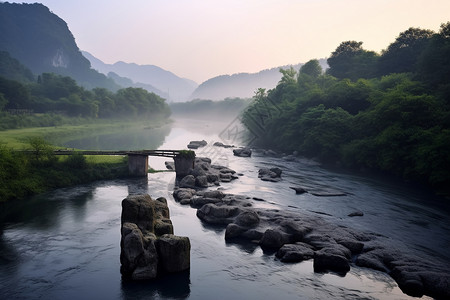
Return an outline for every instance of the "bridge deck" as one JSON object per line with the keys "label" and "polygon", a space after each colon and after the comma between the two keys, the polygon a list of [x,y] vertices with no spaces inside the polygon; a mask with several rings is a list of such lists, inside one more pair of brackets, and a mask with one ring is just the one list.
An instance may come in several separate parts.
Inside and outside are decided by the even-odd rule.
{"label": "bridge deck", "polygon": [[[131,150],[133,151],[125,150],[119,150],[115,151],[105,150],[84,150],[80,151],[68,150],[56,150],[52,152],[56,155],[71,155],[75,154],[90,155],[133,155],[152,156],[169,157],[173,158],[180,154],[180,150]],[[22,152],[35,153],[37,151],[31,150],[26,150]]]}

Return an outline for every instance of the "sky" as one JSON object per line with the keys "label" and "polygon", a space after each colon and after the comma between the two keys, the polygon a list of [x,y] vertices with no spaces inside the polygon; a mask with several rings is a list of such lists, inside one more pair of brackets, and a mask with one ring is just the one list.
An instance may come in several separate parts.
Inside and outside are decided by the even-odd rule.
{"label": "sky", "polygon": [[266,69],[291,64],[304,63],[311,59],[327,58],[341,42],[351,40],[362,41],[364,49],[380,52],[393,42],[398,35],[410,27],[416,27],[438,31],[441,23],[450,22],[450,0],[125,0],[52,0],[12,1],[7,2],[42,3],[67,23],[80,49],[88,52],[106,63],[124,62],[142,64],[156,65],[177,75],[201,83],[215,76],[242,72],[253,73]]}

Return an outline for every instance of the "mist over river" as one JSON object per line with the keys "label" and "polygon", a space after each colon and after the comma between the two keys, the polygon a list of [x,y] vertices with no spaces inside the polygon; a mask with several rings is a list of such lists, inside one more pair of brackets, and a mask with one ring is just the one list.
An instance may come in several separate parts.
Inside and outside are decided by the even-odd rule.
{"label": "mist over river", "polygon": [[[105,181],[58,190],[24,200],[7,203],[0,214],[0,299],[290,299],[415,299],[402,293],[395,282],[388,274],[353,265],[345,277],[332,273],[314,273],[312,260],[291,264],[279,262],[272,253],[265,253],[257,246],[226,243],[224,236],[225,228],[204,224],[197,218],[195,209],[178,204],[172,197],[175,181],[175,172],[149,173],[148,178]],[[450,264],[450,207],[427,191],[401,183],[329,170],[310,160],[287,161],[280,157],[265,157],[262,151],[254,150],[251,159],[233,156],[232,150],[210,146],[217,141],[226,143],[223,133],[231,124],[184,120],[160,128],[125,131],[120,134],[94,136],[66,142],[64,146],[91,150],[102,149],[185,149],[190,140],[206,140],[209,146],[196,150],[197,156],[209,156],[215,163],[227,166],[243,176],[229,183],[221,183],[224,192],[259,198],[265,201],[254,201],[255,207],[295,211],[316,215],[330,222],[363,231],[370,231],[387,237],[389,243],[426,259],[431,258]],[[154,198],[166,196],[176,236],[189,236],[191,244],[191,269],[186,272],[161,278],[152,282],[122,282],[120,272],[120,228],[121,202],[128,194],[147,193]],[[346,193],[340,197],[318,197],[308,193],[297,195],[289,186],[300,186],[313,190],[326,189]],[[258,170],[263,167],[278,167],[282,169],[282,180],[278,183],[261,181],[258,177]],[[165,169],[166,158],[149,157],[149,165],[155,170]],[[353,211],[363,211],[363,217],[348,217]]]}

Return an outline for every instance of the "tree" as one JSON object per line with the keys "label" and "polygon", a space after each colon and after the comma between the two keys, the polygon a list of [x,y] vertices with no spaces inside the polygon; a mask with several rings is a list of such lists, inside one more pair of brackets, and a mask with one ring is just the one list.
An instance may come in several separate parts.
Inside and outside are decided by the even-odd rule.
{"label": "tree", "polygon": [[421,54],[418,60],[418,64],[417,71],[420,79],[424,81],[433,88],[437,88],[439,85],[444,91],[444,95],[448,95],[446,97],[450,98],[450,22],[441,24],[440,33],[433,35],[433,36],[425,49]]}
{"label": "tree", "polygon": [[426,47],[428,42],[433,35],[433,31],[412,27],[407,30],[399,34],[395,41],[389,45],[387,49],[383,51],[379,61],[378,71],[379,75],[387,75],[391,73],[396,73],[415,72],[418,59]]}
{"label": "tree", "polygon": [[375,70],[378,56],[375,52],[362,49],[362,42],[350,41],[346,41],[341,43],[327,60],[329,67],[330,67],[327,72],[331,75],[341,79],[348,78],[352,80],[356,80],[360,78],[372,78],[375,74]]}
{"label": "tree", "polygon": [[317,59],[313,59],[309,61],[300,68],[299,74],[305,74],[315,78],[319,77],[322,73],[323,71]]}

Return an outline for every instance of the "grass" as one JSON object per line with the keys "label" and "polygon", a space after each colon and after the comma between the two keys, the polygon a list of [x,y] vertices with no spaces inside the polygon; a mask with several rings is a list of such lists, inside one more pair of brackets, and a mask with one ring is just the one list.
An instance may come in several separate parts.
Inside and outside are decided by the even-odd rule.
{"label": "grass", "polygon": [[[92,134],[92,132],[99,133],[111,133],[118,132],[126,128],[140,127],[143,128],[155,128],[165,124],[168,120],[157,120],[136,122],[126,121],[111,121],[104,120],[82,125],[67,125],[51,127],[38,127],[4,130],[0,131],[0,143],[11,149],[19,150],[29,148],[29,139],[33,137],[40,137],[52,144],[61,143],[67,140]],[[55,147],[55,149],[61,148],[63,147]]]}

